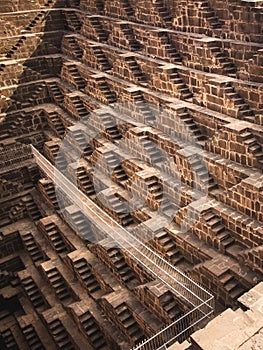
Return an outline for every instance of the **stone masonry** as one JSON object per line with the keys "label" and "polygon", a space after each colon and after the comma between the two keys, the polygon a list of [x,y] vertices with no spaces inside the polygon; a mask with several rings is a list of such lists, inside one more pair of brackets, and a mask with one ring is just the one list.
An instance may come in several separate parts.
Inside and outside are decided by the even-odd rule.
{"label": "stone masonry", "polygon": [[[262,341],[262,310],[259,306],[262,299],[263,249],[263,0],[252,0],[8,0],[0,2],[0,308],[0,350],[45,349],[49,350],[132,349],[190,311],[191,304],[151,273],[126,250],[113,246],[109,237],[87,219],[69,196],[65,195],[35,162],[30,144],[36,148],[106,214],[133,235],[143,240],[145,245],[213,294],[215,298],[215,318],[206,325],[207,319],[197,327],[191,327],[191,320],[185,325],[186,331],[178,329],[171,349],[251,349]],[[230,329],[236,334],[236,338],[231,336]],[[155,347],[140,347],[151,350]]]}

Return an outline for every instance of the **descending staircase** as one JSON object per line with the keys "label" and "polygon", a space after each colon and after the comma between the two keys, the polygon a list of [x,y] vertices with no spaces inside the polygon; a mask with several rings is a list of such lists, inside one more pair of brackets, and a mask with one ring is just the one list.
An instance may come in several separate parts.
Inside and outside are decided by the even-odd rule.
{"label": "descending staircase", "polygon": [[54,267],[45,272],[46,275],[51,286],[53,287],[56,294],[60,301],[65,302],[73,302],[74,300],[71,293],[70,292],[66,282],[60,273],[57,268]]}
{"label": "descending staircase", "polygon": [[85,137],[85,133],[81,130],[79,130],[75,128],[71,128],[70,131],[70,138],[72,141],[80,150],[84,150],[84,149],[86,146],[87,142]]}
{"label": "descending staircase", "polygon": [[75,87],[79,90],[83,90],[85,88],[86,84],[85,80],[82,78],[78,70],[78,69],[75,64],[70,64],[72,65],[67,65],[67,69],[70,75],[73,79]]}
{"label": "descending staircase", "polygon": [[135,36],[132,29],[130,27],[128,23],[121,23],[120,25],[120,29],[123,35],[127,41],[128,43],[128,45],[131,51],[139,51],[141,48],[140,44],[135,40]]}
{"label": "descending staircase", "polygon": [[123,226],[125,227],[130,225],[134,222],[133,217],[129,214],[131,213],[127,213],[125,209],[127,208],[123,205],[126,205],[114,194],[116,193],[110,193],[112,194],[107,194],[107,204],[105,205],[103,200],[99,202],[101,207],[107,212],[109,212],[112,217]]}
{"label": "descending staircase", "polygon": [[231,298],[231,299],[235,300],[241,296],[247,290],[233,275],[230,271],[228,271],[226,272],[220,276],[219,281],[219,282],[223,287],[223,288],[228,294]]}
{"label": "descending staircase", "polygon": [[79,167],[77,170],[76,176],[77,176],[78,185],[84,193],[92,199],[96,198],[96,194],[93,183],[89,176],[84,167]]}
{"label": "descending staircase", "polygon": [[100,70],[104,71],[108,71],[113,67],[111,67],[109,62],[107,58],[102,49],[98,46],[91,46],[91,48],[93,51],[95,58],[96,56],[98,67],[99,65]]}
{"label": "descending staircase", "polygon": [[[164,50],[165,54],[165,59],[167,62],[167,56],[170,63],[181,63],[182,61],[182,59],[180,55],[175,48],[170,42],[167,33],[164,32],[159,38],[159,43]],[[162,58],[161,56],[160,58]]]}
{"label": "descending staircase", "polygon": [[215,58],[217,63],[222,67],[222,74],[230,76],[234,78],[236,78],[236,71],[237,71],[236,67],[232,61],[230,61],[228,57],[223,54],[220,48],[221,47],[215,46],[211,47],[209,47],[209,50]]}
{"label": "descending staircase", "polygon": [[176,69],[172,69],[170,72],[166,72],[168,73],[168,77],[169,79],[176,87],[178,95],[178,98],[186,100],[190,99],[193,96],[186,85],[180,77]]}
{"label": "descending staircase", "polygon": [[24,245],[34,263],[38,262],[39,261],[43,261],[45,260],[45,256],[43,252],[35,241],[35,240],[31,232],[26,232],[28,233],[21,234],[21,237]]}
{"label": "descending staircase", "polygon": [[27,344],[30,349],[35,350],[45,350],[45,348],[38,335],[32,323],[21,328],[21,330],[25,338]]}
{"label": "descending staircase", "polygon": [[102,77],[96,80],[98,89],[102,92],[106,99],[109,104],[116,102],[116,97],[115,93],[111,90],[108,84],[105,80],[105,77]]}
{"label": "descending staircase", "polygon": [[42,11],[39,12],[36,16],[25,28],[26,31],[31,31],[31,29],[35,27],[38,22],[43,21],[45,16],[47,13],[47,12],[42,10]]}
{"label": "descending staircase", "polygon": [[167,260],[171,262],[174,266],[179,263],[184,259],[180,251],[176,246],[175,242],[172,238],[167,232],[163,230],[163,231],[159,232],[155,235],[153,240],[148,243],[148,245],[153,247],[157,252],[162,254]]}
{"label": "descending staircase", "polygon": [[40,191],[44,194],[45,198],[49,201],[56,210],[59,210],[60,208],[61,203],[58,203],[57,195],[56,194],[56,190],[54,184],[51,180],[47,179],[41,179],[38,184]]}
{"label": "descending staircase", "polygon": [[114,310],[116,314],[120,328],[126,333],[128,337],[134,341],[134,343],[138,343],[143,340],[145,336],[142,330],[139,325],[136,321],[132,314],[132,313],[124,302],[123,302]]}
{"label": "descending staircase", "polygon": [[46,87],[46,84],[44,83],[42,83],[38,85],[34,91],[34,92],[31,96],[26,103],[27,103],[31,106],[33,106],[37,104],[36,102],[37,102],[40,96],[43,92],[43,91]]}
{"label": "descending staircase", "polygon": [[57,112],[53,111],[54,112],[49,112],[48,117],[48,123],[49,125],[59,138],[63,138],[65,134],[66,129],[65,128],[64,124],[62,122],[60,117]]}
{"label": "descending staircase", "polygon": [[137,277],[135,273],[125,260],[125,259],[120,250],[120,249],[113,247],[114,248],[110,248],[107,250],[107,254],[109,258],[111,263],[114,267],[114,269],[117,273],[117,274],[125,284],[130,284],[128,283],[134,284],[131,282],[133,282],[137,283],[138,281]]}
{"label": "descending staircase", "polygon": [[0,332],[0,340],[2,337],[3,342],[5,346],[5,348],[3,349],[14,350],[18,350],[19,348],[14,336],[11,329],[9,328],[6,329]]}
{"label": "descending staircase", "polygon": [[199,144],[204,145],[204,141],[206,140],[206,137],[202,134],[200,130],[196,124],[194,120],[187,111],[183,110],[182,111],[182,112],[177,113],[177,117],[184,123],[186,127],[194,138],[196,139]]}
{"label": "descending staircase", "polygon": [[136,59],[132,56],[124,56],[125,63],[126,63],[129,69],[132,73],[135,81],[137,83],[146,83],[147,81],[147,80],[144,74],[143,74],[139,65],[136,61]]}
{"label": "descending staircase", "polygon": [[87,335],[89,340],[91,344],[94,349],[100,349],[98,350],[108,349],[108,347],[106,341],[102,332],[100,328],[97,324],[95,320],[89,312],[88,311],[78,317],[81,325],[81,327]]}
{"label": "descending staircase", "polygon": [[107,165],[111,173],[111,176],[112,180],[122,186],[125,186],[127,180],[129,179],[121,164],[121,159],[119,159],[117,155],[112,152],[107,152],[109,153],[104,153],[104,156],[106,160]]}
{"label": "descending staircase", "polygon": [[46,307],[46,303],[37,285],[31,276],[27,276],[25,277],[21,277],[20,279],[26,295],[29,299],[33,305],[35,309],[39,311],[40,307],[42,312]]}
{"label": "descending staircase", "polygon": [[28,213],[32,219],[34,221],[38,221],[42,216],[41,212],[40,212],[38,207],[33,198],[32,195],[27,195],[25,198],[24,196],[22,200],[25,206]]}
{"label": "descending staircase", "polygon": [[202,191],[205,191],[210,195],[216,196],[220,191],[218,186],[206,167],[206,164],[204,160],[198,156],[195,156],[188,160],[193,174],[194,186],[198,189]]}
{"label": "descending staircase", "polygon": [[27,38],[25,37],[27,36],[21,36],[21,37],[14,46],[10,49],[6,55],[6,58],[12,58],[17,51],[21,46],[25,44]]}
{"label": "descending staircase", "polygon": [[171,292],[169,291],[161,296],[159,299],[159,301],[162,307],[172,321],[176,320],[178,318],[183,315],[183,313],[176,300]]}
{"label": "descending staircase", "polygon": [[104,133],[106,138],[113,142],[122,138],[121,132],[119,130],[113,117],[109,114],[105,113],[100,115],[100,120],[102,123],[101,131]]}
{"label": "descending staircase", "polygon": [[62,235],[59,230],[56,224],[52,222],[47,223],[40,221],[40,225],[42,229],[42,230],[48,238],[51,244],[58,254],[66,254],[70,252],[71,251],[67,244],[65,242]]}
{"label": "descending staircase", "polygon": [[165,6],[164,1],[162,0],[156,0],[152,3],[154,7],[155,8],[162,19],[162,20],[165,25],[165,27],[167,26],[171,27],[172,23],[172,19],[171,14]]}
{"label": "descending staircase", "polygon": [[55,319],[48,324],[48,327],[53,338],[59,349],[66,350],[74,350],[76,349],[73,343],[71,342],[70,337],[67,331],[60,320],[59,319]]}
{"label": "descending staircase", "polygon": [[243,144],[245,144],[248,148],[249,152],[251,152],[256,159],[258,165],[261,170],[263,167],[263,148],[260,144],[258,140],[256,138],[249,130],[245,130],[240,133],[240,136],[242,140]]}
{"label": "descending staircase", "polygon": [[216,241],[215,244],[219,246],[217,248],[223,252],[226,252],[228,248],[232,246],[235,242],[235,241],[231,235],[232,234],[228,231],[223,223],[222,218],[214,213],[213,211],[208,211],[207,213],[203,214],[203,218],[211,231],[213,232],[213,235]]}
{"label": "descending staircase", "polygon": [[91,270],[87,262],[84,258],[81,258],[73,262],[73,265],[74,269],[77,273],[79,279],[86,289],[88,290],[89,294],[91,294],[99,290],[101,290],[101,287],[92,271]]}
{"label": "descending staircase", "polygon": [[62,48],[63,52],[64,52],[71,57],[81,60],[82,59],[83,51],[79,46],[77,40],[74,36],[69,35],[65,35],[67,36],[64,36]]}
{"label": "descending staircase", "polygon": [[134,11],[130,4],[130,1],[128,0],[120,0],[121,6],[124,11],[127,18],[128,19],[129,19],[134,16]]}
{"label": "descending staircase", "polygon": [[52,98],[53,98],[54,102],[60,105],[63,103],[64,99],[64,97],[60,89],[55,81],[51,82],[48,82],[48,89]]}
{"label": "descending staircase", "polygon": [[253,122],[255,117],[253,111],[251,110],[249,105],[245,103],[244,99],[240,97],[240,96],[234,89],[231,84],[232,83],[227,83],[222,87],[223,93],[225,98],[229,100],[233,103],[235,107],[238,111],[238,115],[241,119]]}
{"label": "descending staircase", "polygon": [[81,238],[87,241],[93,241],[94,237],[92,232],[90,228],[90,225],[86,218],[80,210],[76,210],[72,211],[69,213],[66,208],[67,213],[66,211],[65,215],[67,215],[68,219],[68,223]]}
{"label": "descending staircase", "polygon": [[91,16],[87,18],[89,19],[89,20],[96,33],[97,39],[97,41],[102,42],[107,42],[108,36],[100,22],[100,20],[99,18],[94,16]]}
{"label": "descending staircase", "polygon": [[70,11],[65,11],[66,19],[69,29],[73,31],[71,32],[75,32],[73,33],[80,31],[82,25],[80,20],[76,12]]}
{"label": "descending staircase", "polygon": [[78,95],[71,97],[71,101],[72,105],[76,112],[76,115],[73,115],[79,119],[81,119],[88,115],[89,113],[81,99]]}
{"label": "descending staircase", "polygon": [[202,0],[202,3],[200,9],[202,10],[202,14],[210,28],[215,29],[221,29],[222,27],[221,23],[219,22],[219,18],[216,16],[215,15],[214,11],[212,10],[208,1]]}
{"label": "descending staircase", "polygon": [[142,135],[141,137],[140,135],[139,141],[140,145],[142,145],[145,155],[150,158],[150,162],[153,166],[159,163],[163,162],[163,156],[161,151],[153,141],[149,140],[147,135]]}

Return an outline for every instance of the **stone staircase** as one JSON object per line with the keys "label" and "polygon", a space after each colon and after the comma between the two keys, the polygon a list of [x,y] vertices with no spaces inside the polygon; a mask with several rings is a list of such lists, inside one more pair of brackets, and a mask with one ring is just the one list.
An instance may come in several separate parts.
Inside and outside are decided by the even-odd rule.
{"label": "stone staircase", "polygon": [[101,287],[99,283],[87,262],[85,258],[79,258],[74,261],[73,264],[74,271],[77,273],[78,278],[83,286],[87,289],[89,294],[91,294],[101,290]]}
{"label": "stone staircase", "polygon": [[69,28],[73,33],[79,32],[82,26],[82,24],[77,14],[77,12],[65,11],[66,20]]}
{"label": "stone staircase", "polygon": [[121,133],[118,128],[114,119],[110,114],[106,113],[102,114],[101,113],[99,117],[102,124],[101,130],[107,139],[113,142],[120,139],[122,137]]}
{"label": "stone staircase", "polygon": [[140,84],[141,83],[146,83],[147,81],[147,80],[141,69],[139,65],[134,57],[129,55],[125,55],[124,57],[123,55],[126,65],[127,65],[129,70],[132,72],[135,82]]}
{"label": "stone staircase", "polygon": [[6,58],[13,58],[14,55],[17,51],[18,50],[25,44],[27,38],[25,37],[27,36],[21,36],[20,38],[14,46],[10,49],[6,55]]}
{"label": "stone staircase", "polygon": [[70,336],[68,332],[65,328],[60,319],[56,319],[48,323],[48,327],[53,338],[59,349],[68,350],[74,350],[76,349],[70,338]]}
{"label": "stone staircase", "polygon": [[235,78],[236,78],[236,71],[237,71],[236,67],[232,61],[222,52],[219,46],[215,46],[213,43],[213,46],[209,46],[209,50],[211,53],[211,55],[215,57],[216,64],[217,62],[221,68],[222,66],[222,74],[225,75]]}
{"label": "stone staircase", "polygon": [[120,0],[120,1],[122,8],[124,11],[127,18],[128,19],[132,18],[134,15],[134,11],[131,5],[129,0]]}
{"label": "stone staircase", "polygon": [[85,88],[86,84],[85,80],[82,78],[76,65],[74,63],[72,64],[67,64],[67,70],[69,74],[72,79],[72,82],[77,90],[81,91],[82,90]]}
{"label": "stone staircase", "polygon": [[41,262],[45,260],[45,255],[39,246],[36,242],[32,233],[31,232],[27,232],[22,234],[21,235],[21,236],[23,243],[31,258],[34,263]]}
{"label": "stone staircase", "polygon": [[77,178],[78,185],[84,193],[92,199],[96,198],[96,194],[92,180],[91,180],[89,175],[85,169],[84,167],[78,167],[76,174]]}
{"label": "stone staircase", "polygon": [[220,276],[219,281],[219,282],[223,287],[224,289],[228,294],[231,298],[231,299],[235,300],[243,294],[247,290],[235,277],[231,272],[232,271],[228,271],[226,272]]}
{"label": "stone staircase", "polygon": [[245,144],[248,149],[249,152],[255,157],[259,168],[262,169],[263,167],[263,148],[259,142],[253,134],[248,130],[243,130],[239,135],[241,138],[243,144]]}
{"label": "stone staircase", "polygon": [[65,241],[63,235],[60,231],[57,225],[53,222],[49,220],[45,220],[49,218],[45,218],[41,220],[40,219],[39,225],[38,225],[41,232],[43,232],[46,237],[57,254],[66,254],[70,252],[71,250],[68,245]]}
{"label": "stone staircase", "polygon": [[107,212],[119,223],[123,226],[125,227],[130,225],[134,223],[134,218],[130,215],[131,214],[126,212],[127,207],[126,202],[121,201],[119,197],[113,192],[108,191],[107,190],[103,192],[103,191],[98,195],[98,199],[97,201],[102,208]]}
{"label": "stone staircase", "polygon": [[65,134],[66,129],[64,125],[61,120],[59,114],[55,111],[48,113],[48,123],[51,128],[56,134],[59,138],[63,138]]}
{"label": "stone staircase", "polygon": [[69,111],[72,115],[79,119],[81,119],[87,116],[89,112],[86,108],[80,97],[77,95],[73,96],[70,97],[70,98],[72,106],[75,112],[73,115],[72,111]]}
{"label": "stone staircase", "polygon": [[97,39],[97,41],[102,42],[107,42],[108,38],[108,36],[105,30],[104,30],[99,18],[95,16],[90,16],[88,18],[92,26],[96,33]]}
{"label": "stone staircase", "polygon": [[217,184],[212,176],[209,172],[205,162],[202,158],[197,155],[189,159],[188,161],[192,172],[194,184],[193,184],[195,188],[199,189],[199,190],[207,192],[210,195],[215,196],[219,194],[220,190]]}
{"label": "stone staircase", "polygon": [[41,311],[45,310],[47,306],[46,302],[42,295],[42,294],[34,280],[30,275],[29,272],[27,274],[23,275],[24,270],[23,272],[19,274],[21,283],[25,292],[26,295],[31,302],[33,306],[38,312]]}
{"label": "stone staircase", "polygon": [[93,51],[94,55],[96,58],[98,66],[101,71],[107,71],[111,70],[112,67],[111,67],[109,62],[106,56],[101,48],[102,47],[96,46],[90,46],[90,47]]}
{"label": "stone staircase", "polygon": [[11,329],[9,328],[6,329],[0,332],[1,337],[5,346],[5,350],[6,349],[16,350],[19,349],[18,345],[13,334]]}
{"label": "stone staircase", "polygon": [[40,191],[50,204],[57,210],[61,209],[60,208],[61,203],[58,203],[56,190],[54,184],[51,180],[47,179],[40,179],[38,183],[38,187]]}
{"label": "stone staircase", "polygon": [[37,22],[43,21],[45,17],[47,12],[42,10],[43,11],[40,11],[32,21],[25,27],[25,31],[30,31],[39,23]]}
{"label": "stone staircase", "polygon": [[22,199],[23,202],[29,215],[32,219],[35,222],[42,218],[42,215],[39,209],[37,204],[35,202],[32,196],[33,195],[28,195]]}
{"label": "stone staircase", "polygon": [[86,218],[83,214],[78,208],[73,205],[74,206],[66,207],[65,209],[64,216],[65,216],[68,223],[79,236],[86,241],[93,241],[94,238],[93,233],[91,230],[90,225]]}
{"label": "stone staircase", "polygon": [[172,25],[172,19],[171,14],[165,6],[164,1],[162,0],[155,0],[152,4],[155,10],[157,11],[163,22],[165,27],[171,27]]}
{"label": "stone staircase", "polygon": [[138,343],[145,339],[145,335],[141,328],[126,304],[125,301],[120,300],[117,306],[114,306],[104,300],[103,301],[103,307],[106,313],[110,319],[128,338],[132,344]]}
{"label": "stone staircase", "polygon": [[106,158],[107,167],[108,166],[111,173],[111,176],[112,180],[122,186],[125,186],[126,182],[129,178],[126,173],[121,164],[121,159],[118,158],[117,155],[112,152],[107,152],[109,153],[104,153],[104,157]]}
{"label": "stone staircase", "polygon": [[116,102],[116,97],[115,93],[111,90],[109,85],[105,79],[105,77],[100,77],[96,79],[97,86],[100,91],[102,92],[106,99],[108,104],[110,104]]}
{"label": "stone staircase", "polygon": [[241,119],[248,121],[254,121],[254,114],[250,107],[247,103],[245,103],[244,99],[240,97],[240,96],[235,90],[232,86],[231,83],[227,83],[222,87],[222,91],[224,95],[225,99],[227,99],[232,102],[237,111],[237,116]]}
{"label": "stone staircase", "polygon": [[26,341],[26,342],[30,349],[45,350],[45,348],[39,337],[37,332],[32,324],[28,324],[30,325],[27,325],[20,327],[23,335]]}
{"label": "stone staircase", "polygon": [[215,29],[221,29],[222,27],[221,22],[220,24],[219,19],[215,14],[213,10],[212,10],[208,1],[202,0],[201,0],[201,4],[200,8],[202,12],[203,17],[205,18],[210,28]]}
{"label": "stone staircase", "polygon": [[164,230],[162,230],[154,235],[154,239],[147,244],[152,247],[159,253],[175,266],[179,263],[184,259],[179,249],[177,248],[176,243],[168,233]]}
{"label": "stone staircase", "polygon": [[183,315],[182,309],[180,307],[173,294],[169,291],[168,292],[163,294],[159,299],[159,301],[163,309],[167,314],[169,318],[173,321],[177,319],[181,316]]}
{"label": "stone staircase", "polygon": [[66,55],[70,57],[75,58],[78,60],[81,60],[83,55],[83,51],[79,46],[76,37],[71,35],[65,35],[62,41],[62,50]]}
{"label": "stone staircase", "polygon": [[195,138],[200,145],[204,145],[206,138],[201,132],[199,128],[196,124],[194,120],[186,110],[187,109],[182,109],[182,110],[177,112],[177,116],[184,124],[191,135],[192,136]]}
{"label": "stone staircase", "polygon": [[229,248],[235,244],[235,241],[230,232],[228,231],[223,223],[222,218],[218,215],[213,212],[213,211],[209,211],[206,213],[202,215],[204,216],[202,216],[210,230],[212,231],[214,238],[214,243],[220,251],[225,252],[227,252],[228,248]]}
{"label": "stone staircase", "polygon": [[[164,51],[165,56],[165,60],[167,61],[167,57],[170,63],[181,64],[182,60],[181,56],[180,55],[175,48],[170,42],[169,38],[166,32],[161,33],[159,32],[160,37],[159,38],[159,43]],[[163,58],[161,57],[160,57],[161,59]]]}
{"label": "stone staircase", "polygon": [[167,71],[167,76],[170,82],[171,81],[175,86],[177,91],[178,97],[178,98],[186,100],[190,99],[193,95],[192,94],[189,90],[187,86],[180,77],[178,73],[176,68],[173,68]]}
{"label": "stone staircase", "polygon": [[45,83],[41,83],[35,88],[34,92],[31,96],[26,102],[27,104],[28,102],[28,106],[33,106],[37,104],[38,100],[40,100],[44,98],[40,95],[43,95],[45,93],[46,85]]}
{"label": "stone staircase", "polygon": [[163,161],[163,156],[161,151],[153,141],[149,140],[147,135],[143,135],[139,137],[139,142],[142,147],[145,154],[149,159],[151,164],[154,166]]}
{"label": "stone staircase", "polygon": [[79,316],[79,320],[81,327],[87,336],[93,348],[97,350],[105,350],[109,349],[105,339],[104,335],[93,316],[88,311]]}
{"label": "stone staircase", "polygon": [[142,48],[141,47],[137,41],[135,40],[135,36],[133,31],[130,27],[128,23],[119,23],[121,32],[126,40],[129,47],[131,51],[138,51]]}
{"label": "stone staircase", "polygon": [[53,82],[48,82],[47,86],[50,94],[50,97],[52,97],[54,102],[59,105],[61,105],[63,103],[64,99],[63,93],[61,91],[58,85],[55,81],[51,81]]}
{"label": "stone staircase", "polygon": [[[52,268],[47,267],[49,268],[44,268],[44,272],[46,276],[48,281],[54,290],[59,300],[62,302],[73,303],[74,299],[69,287],[64,278],[56,267],[50,267]],[[44,267],[42,263],[42,268]]]}
{"label": "stone staircase", "polygon": [[126,261],[124,257],[119,248],[113,247],[108,248],[107,246],[97,246],[96,249],[96,253],[102,262],[104,262],[117,277],[126,285],[131,287],[140,283],[136,274]]}

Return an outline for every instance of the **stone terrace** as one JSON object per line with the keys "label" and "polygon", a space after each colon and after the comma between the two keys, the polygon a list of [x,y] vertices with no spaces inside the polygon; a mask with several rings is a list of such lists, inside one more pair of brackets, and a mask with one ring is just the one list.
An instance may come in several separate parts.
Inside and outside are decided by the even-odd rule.
{"label": "stone terrace", "polygon": [[[78,188],[117,222],[134,235],[151,235],[146,241],[147,246],[213,293],[216,299],[216,314],[229,307],[222,316],[238,314],[240,322],[246,317],[237,309],[244,294],[261,282],[263,269],[263,174],[263,32],[263,1],[179,0],[39,0],[29,1],[3,1],[0,5],[0,82],[1,86],[0,115],[1,190],[0,197],[0,349],[130,349],[189,311],[189,305],[148,272],[120,248],[114,248],[95,226],[91,225],[71,200],[63,195],[36,165],[28,145],[33,144],[47,159],[76,184]],[[191,349],[207,349],[203,341],[216,321],[203,330],[192,334]],[[178,340],[189,339],[191,329]]]}

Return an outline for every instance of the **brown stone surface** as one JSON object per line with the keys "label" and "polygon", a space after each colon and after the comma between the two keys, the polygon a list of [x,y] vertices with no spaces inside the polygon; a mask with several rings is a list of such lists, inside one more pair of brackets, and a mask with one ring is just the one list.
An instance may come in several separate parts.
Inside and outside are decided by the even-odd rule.
{"label": "brown stone surface", "polygon": [[[0,3],[0,340],[0,349],[130,349],[191,310],[191,300],[185,300],[175,288],[170,288],[147,268],[145,258],[138,262],[134,248],[129,251],[112,246],[112,240],[93,219],[85,216],[70,196],[66,196],[36,164],[29,145],[33,145],[62,172],[95,204],[103,210],[103,216],[115,221],[107,229],[120,225],[136,237],[143,239],[147,247],[211,291],[216,300],[216,313],[229,308],[196,333],[189,318],[183,326],[188,328],[170,349],[262,349],[262,302],[263,239],[263,88],[262,84],[263,42],[263,1],[245,0],[135,0],[7,0]],[[181,331],[180,324],[173,329],[173,337]],[[144,253],[146,248],[140,243],[139,251]]]}

